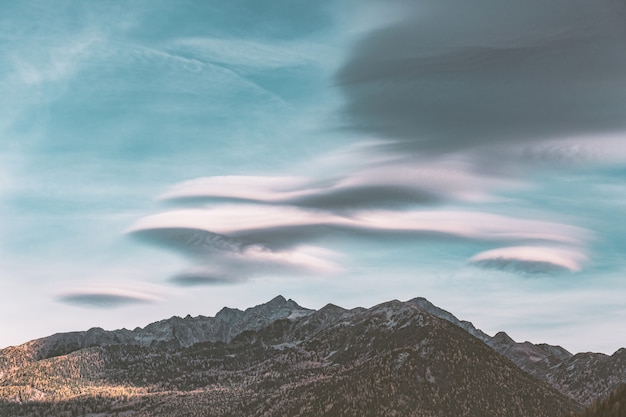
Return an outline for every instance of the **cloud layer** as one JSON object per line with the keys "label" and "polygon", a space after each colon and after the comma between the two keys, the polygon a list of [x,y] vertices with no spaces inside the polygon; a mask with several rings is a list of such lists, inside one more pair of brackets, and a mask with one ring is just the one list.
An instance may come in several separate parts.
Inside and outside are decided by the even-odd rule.
{"label": "cloud layer", "polygon": [[442,154],[477,150],[492,154],[508,147],[523,147],[547,140],[586,136],[607,133],[626,130],[626,92],[622,87],[626,82],[626,57],[623,53],[626,13],[626,7],[621,1],[611,0],[573,2],[564,0],[498,2],[483,0],[467,5],[455,0],[406,0],[399,2],[402,8],[401,18],[387,26],[367,34],[352,51],[336,79],[347,100],[344,112],[349,128],[362,133],[372,134],[388,141],[388,149],[405,152]]}
{"label": "cloud layer", "polygon": [[[176,184],[158,198],[188,207],[142,218],[128,230],[131,234],[179,251],[192,258],[206,272],[188,275],[187,283],[212,283],[244,277],[265,270],[336,272],[341,270],[333,256],[302,254],[302,247],[327,246],[337,241],[385,241],[397,244],[405,239],[477,243],[488,249],[468,258],[471,265],[530,273],[550,271],[581,271],[595,235],[571,216],[561,221],[540,221],[550,211],[536,205],[526,214],[501,195],[532,186],[532,180],[551,172],[545,168],[571,169],[624,161],[626,150],[622,137],[626,124],[626,57],[623,53],[626,7],[617,0],[603,0],[599,3],[559,1],[516,1],[503,5],[491,0],[481,0],[471,7],[454,0],[398,0],[382,25],[367,31],[347,52],[345,61],[335,76],[336,86],[346,99],[341,111],[342,127],[361,139],[376,139],[343,160],[359,160],[348,168],[307,176],[215,176],[198,178]],[[197,42],[190,38],[179,45],[193,55],[198,45],[210,48],[220,60],[237,60],[221,42]],[[277,61],[297,59],[289,54],[277,53]]]}
{"label": "cloud layer", "polygon": [[[592,233],[582,228],[551,222],[516,218],[488,213],[457,210],[361,210],[348,215],[284,205],[253,205],[244,203],[236,205],[221,205],[195,209],[174,210],[146,217],[137,221],[127,232],[145,241],[175,250],[191,258],[198,266],[193,273],[184,273],[172,279],[175,283],[182,285],[241,281],[252,276],[265,276],[279,274],[336,274],[342,271],[335,252],[314,247],[337,239],[350,241],[359,240],[386,241],[393,245],[405,239],[480,242],[493,245],[519,243],[540,245],[534,251],[535,257],[545,261],[543,255],[552,251],[555,259],[560,251],[544,245],[565,246],[572,257],[585,258],[585,245]],[[511,252],[512,248],[478,255],[470,261],[481,265],[490,256],[498,259]],[[527,259],[514,257],[518,263],[538,260],[527,258],[532,251],[518,248],[516,253],[525,255]],[[553,264],[562,266],[564,261],[553,260]],[[563,269],[577,269],[567,266]]]}

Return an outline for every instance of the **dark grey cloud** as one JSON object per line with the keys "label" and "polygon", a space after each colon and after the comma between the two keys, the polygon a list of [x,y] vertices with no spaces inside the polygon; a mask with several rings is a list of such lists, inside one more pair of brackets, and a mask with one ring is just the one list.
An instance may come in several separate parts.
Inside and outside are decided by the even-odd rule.
{"label": "dark grey cloud", "polygon": [[307,207],[328,210],[342,210],[399,207],[409,205],[429,205],[441,203],[445,200],[442,195],[430,190],[420,190],[415,187],[406,187],[391,185],[375,185],[369,186],[347,187],[343,189],[317,193],[317,194],[290,200],[286,203],[301,207]]}
{"label": "dark grey cloud", "polygon": [[184,254],[194,256],[203,255],[216,249],[224,251],[237,252],[241,250],[242,246],[241,242],[223,235],[203,230],[179,227],[138,230],[130,234],[137,239],[155,245],[177,250]]}
{"label": "dark grey cloud", "polygon": [[95,292],[93,293],[73,293],[61,295],[57,297],[57,300],[64,303],[82,307],[101,308],[113,308],[136,304],[149,303],[153,301],[151,299],[132,295],[101,293]]}
{"label": "dark grey cloud", "polygon": [[389,149],[397,151],[448,153],[484,145],[516,145],[587,134],[614,132],[626,129],[626,27],[626,4],[622,1],[516,0],[508,2],[480,0],[469,3],[455,0],[408,0],[400,2],[404,8],[404,17],[390,25],[367,34],[353,49],[348,60],[335,77],[346,98],[344,113],[348,128],[390,140]]}
{"label": "dark grey cloud", "polygon": [[[258,247],[269,252],[278,252],[294,249],[302,245],[339,240],[358,240],[362,239],[397,244],[419,240],[452,243],[465,243],[474,241],[503,242],[510,241],[510,237],[501,234],[468,236],[452,231],[425,229],[375,229],[364,226],[334,224],[321,222],[317,224],[305,225],[291,225],[245,229],[234,231],[228,236],[213,233],[202,229],[158,227],[131,231],[130,235],[146,243],[177,252],[195,259],[207,259],[227,253],[244,254],[249,247]],[[540,236],[535,238],[531,237],[520,238],[519,242],[526,243],[541,242],[545,239]],[[217,282],[222,278],[209,277],[210,280]],[[179,282],[187,280],[176,278],[172,282]]]}
{"label": "dark grey cloud", "polygon": [[359,209],[388,208],[398,208],[415,205],[430,205],[441,204],[453,198],[445,195],[444,191],[438,192],[427,189],[420,189],[417,185],[412,187],[388,184],[384,185],[368,185],[348,187],[321,189],[316,192],[304,196],[273,201],[250,198],[199,196],[172,198],[167,200],[177,205],[194,207],[206,203],[224,202],[229,203],[249,203],[273,205],[290,205],[299,207],[341,212]]}
{"label": "dark grey cloud", "polygon": [[535,274],[539,275],[546,274],[550,274],[566,272],[571,272],[569,269],[563,266],[549,262],[539,261],[527,261],[514,259],[498,258],[473,262],[472,263],[474,266],[485,269],[492,269],[525,274]]}
{"label": "dark grey cloud", "polygon": [[171,277],[168,281],[173,284],[182,287],[206,286],[221,285],[241,283],[244,279],[234,279],[230,277],[215,274],[198,272],[191,272],[187,273],[182,273]]}

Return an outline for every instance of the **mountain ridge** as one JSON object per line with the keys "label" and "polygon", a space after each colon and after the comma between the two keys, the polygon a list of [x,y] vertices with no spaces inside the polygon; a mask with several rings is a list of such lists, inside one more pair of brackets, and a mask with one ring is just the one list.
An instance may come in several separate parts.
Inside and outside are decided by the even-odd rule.
{"label": "mountain ridge", "polygon": [[143,347],[186,348],[202,343],[226,343],[251,337],[257,332],[278,322],[285,321],[299,324],[287,333],[281,333],[283,339],[274,341],[276,346],[291,347],[341,321],[350,320],[353,316],[370,311],[387,314],[385,309],[401,309],[406,307],[418,310],[453,324],[512,362],[523,371],[545,382],[567,396],[582,404],[588,404],[606,395],[621,383],[626,382],[626,349],[622,349],[610,356],[598,353],[579,353],[574,355],[559,346],[516,341],[502,331],[490,336],[475,327],[471,322],[460,320],[451,313],[434,305],[424,298],[417,297],[404,302],[396,300],[379,304],[368,309],[360,307],[348,310],[333,304],[328,304],[317,311],[302,307],[294,301],[279,295],[266,303],[242,310],[234,308],[224,307],[213,317],[187,315],[183,318],[176,316],[130,330],[124,329],[108,331],[97,327],[81,332],[59,333],[0,350],[0,379],[14,370],[42,360],[65,355],[87,348],[130,345]]}
{"label": "mountain ridge", "polygon": [[[36,361],[11,371],[0,380],[0,414],[32,416],[56,415],[79,416],[100,413],[104,416],[126,413],[134,417],[155,416],[243,415],[250,416],[374,416],[385,415],[431,417],[465,416],[498,417],[549,417],[581,410],[579,405],[546,383],[533,377],[460,327],[423,310],[413,303],[394,300],[367,308],[346,309],[330,304],[316,311],[301,308],[280,299],[247,311],[248,320],[244,322],[242,313],[226,309],[224,317],[250,327],[228,341],[200,342],[189,346],[153,340],[149,345],[135,344],[104,345],[81,349],[66,355]],[[156,329],[170,329],[171,325],[195,321],[178,317],[165,323],[156,323]],[[268,325],[262,325],[267,317],[277,318]]]}

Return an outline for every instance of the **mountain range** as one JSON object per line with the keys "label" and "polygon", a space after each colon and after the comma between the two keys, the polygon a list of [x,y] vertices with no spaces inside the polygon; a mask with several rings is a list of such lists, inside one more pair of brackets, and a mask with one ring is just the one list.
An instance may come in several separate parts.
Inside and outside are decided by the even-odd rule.
{"label": "mountain range", "polygon": [[224,308],[213,317],[173,317],[141,328],[107,331],[96,327],[86,331],[57,334],[0,350],[0,415],[14,416],[109,416],[285,416],[481,416],[569,416],[606,397],[626,380],[626,349],[620,349],[611,356],[598,353],[571,353],[559,346],[515,341],[502,331],[492,337],[421,297],[402,302],[395,300],[369,308],[346,309],[330,304],[316,311],[279,296],[264,304],[243,310]]}

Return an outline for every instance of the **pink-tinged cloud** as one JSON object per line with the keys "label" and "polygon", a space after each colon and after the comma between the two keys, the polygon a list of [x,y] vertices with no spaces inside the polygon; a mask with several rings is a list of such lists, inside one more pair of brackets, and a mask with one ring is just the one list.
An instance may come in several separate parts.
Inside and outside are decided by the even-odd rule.
{"label": "pink-tinged cloud", "polygon": [[240,283],[251,278],[260,278],[270,276],[309,276],[332,275],[345,271],[337,262],[340,254],[321,248],[307,246],[285,251],[271,251],[259,246],[253,246],[244,248],[241,252],[213,252],[207,251],[204,256],[196,258],[198,265],[182,272],[169,279],[171,283],[181,286],[189,286],[231,284]]}
{"label": "pink-tinged cloud", "polygon": [[176,185],[159,197],[163,200],[226,200],[277,205],[290,205],[298,207],[322,209],[333,211],[366,209],[407,205],[430,205],[450,201],[478,202],[491,199],[490,192],[495,189],[514,186],[514,182],[472,172],[472,166],[460,161],[442,160],[437,162],[415,161],[405,161],[395,156],[390,160],[373,163],[366,167],[341,175],[314,180],[303,177],[218,176],[194,179]]}
{"label": "pink-tinged cloud", "polygon": [[571,263],[578,259],[571,253],[578,253],[592,234],[585,229],[558,223],[515,218],[487,213],[464,211],[410,211],[372,210],[355,213],[349,216],[327,211],[311,210],[289,206],[240,204],[236,205],[219,205],[210,208],[169,211],[140,219],[126,231],[138,238],[181,252],[191,257],[196,266],[170,279],[173,283],[184,286],[239,282],[249,278],[280,275],[302,275],[337,274],[343,271],[338,260],[339,253],[311,245],[335,237],[354,239],[428,239],[434,236],[455,240],[481,241],[508,244],[558,245],[572,249],[551,249],[542,250],[515,248],[485,252],[472,259],[472,264],[483,265],[488,261],[495,262],[499,259],[515,260],[516,264],[539,262],[572,270],[580,270],[580,263]]}
{"label": "pink-tinged cloud", "polygon": [[581,270],[583,265],[588,259],[587,255],[581,250],[549,247],[519,246],[494,249],[480,253],[470,258],[469,263],[483,268],[496,269],[519,271],[529,273],[546,273],[558,271],[562,271],[577,272]]}
{"label": "pink-tinged cloud", "polygon": [[127,230],[131,233],[144,233],[153,230],[196,230],[215,237],[207,240],[232,241],[234,246],[260,245],[273,249],[296,246],[339,232],[386,234],[407,234],[424,235],[435,234],[473,240],[504,242],[544,241],[575,245],[581,245],[592,236],[586,229],[559,223],[515,218],[482,212],[444,210],[436,211],[402,211],[376,210],[362,211],[349,216],[292,207],[253,205],[236,205],[197,209],[175,210],[142,218]]}
{"label": "pink-tinged cloud", "polygon": [[297,191],[303,187],[310,188],[311,179],[303,177],[281,177],[259,176],[215,176],[192,179],[175,185],[167,192],[158,197],[163,200],[194,198],[218,198],[249,201],[277,202],[282,200],[301,195],[303,191]]}
{"label": "pink-tinged cloud", "polygon": [[287,247],[273,248],[236,237],[188,226],[167,226],[140,227],[129,230],[132,235],[140,239],[189,256],[196,266],[176,275],[170,279],[172,283],[183,286],[241,282],[249,278],[282,275],[333,275],[343,271],[336,260],[341,256],[333,251],[304,244],[298,244]]}

